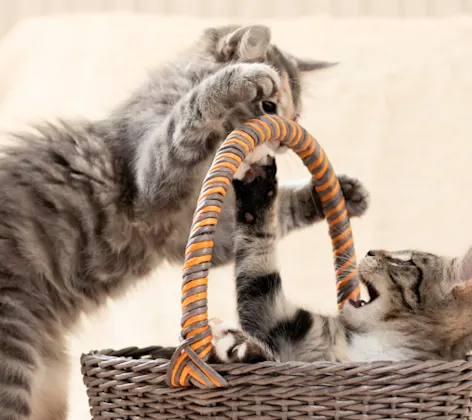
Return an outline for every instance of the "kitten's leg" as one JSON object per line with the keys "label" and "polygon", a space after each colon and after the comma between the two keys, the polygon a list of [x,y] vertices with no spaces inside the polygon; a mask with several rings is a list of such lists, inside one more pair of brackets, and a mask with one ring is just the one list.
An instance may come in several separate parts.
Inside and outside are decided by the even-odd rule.
{"label": "kitten's leg", "polygon": [[37,350],[39,346],[39,339],[38,335],[41,330],[36,318],[17,301],[5,296],[0,296],[0,420],[26,420],[31,418],[33,401],[32,394],[35,378],[40,366],[40,357]]}
{"label": "kitten's leg", "polygon": [[276,262],[277,222],[277,195],[278,195],[275,158],[267,156],[265,165],[252,164],[241,180],[235,179],[233,183],[236,196],[236,227],[235,234],[237,309],[240,323],[244,331],[260,340],[266,341],[270,330],[274,324],[274,311],[284,308],[286,304],[283,292],[281,279]]}
{"label": "kitten's leg", "polygon": [[240,63],[220,69],[186,94],[174,107],[170,114],[159,128],[139,148],[137,162],[137,181],[144,202],[164,210],[169,205],[183,200],[195,187],[195,177],[204,175],[198,173],[198,168],[214,154],[217,147],[225,137],[226,131],[225,123],[229,113],[239,104],[257,104],[261,99],[275,95],[280,82],[277,72],[267,65],[256,63]]}
{"label": "kitten's leg", "polygon": [[[282,186],[279,192],[278,209],[279,231],[281,235],[285,235],[295,229],[307,226],[325,219],[319,197],[312,182],[297,187],[291,186]],[[340,175],[338,178],[346,203],[347,212],[350,217],[358,217],[363,215],[367,209],[369,196],[367,191],[360,181],[346,175]]]}
{"label": "kitten's leg", "polygon": [[305,310],[294,306],[287,300],[283,291],[281,278],[276,264],[277,194],[276,164],[274,158],[269,158],[265,166],[253,165],[242,180],[234,180],[233,183],[236,194],[236,230],[235,234],[236,258],[236,280],[238,316],[243,330],[249,335],[259,340],[280,356],[280,344],[294,342],[305,337],[311,329],[313,322],[312,314]]}
{"label": "kitten's leg", "polygon": [[66,420],[68,409],[68,393],[69,365],[65,345],[60,337],[51,343],[50,348],[45,351],[46,355],[42,358],[40,368],[35,377],[33,390],[32,419],[37,420]]}

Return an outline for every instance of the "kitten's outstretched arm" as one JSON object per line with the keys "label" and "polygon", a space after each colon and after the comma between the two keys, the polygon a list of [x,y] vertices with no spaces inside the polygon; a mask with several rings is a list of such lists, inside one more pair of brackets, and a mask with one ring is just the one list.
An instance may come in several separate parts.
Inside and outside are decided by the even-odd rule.
{"label": "kitten's outstretched arm", "polygon": [[[336,344],[341,341],[345,344],[346,338],[344,328],[336,317],[326,317],[314,314],[289,302],[283,291],[281,278],[276,265],[277,195],[276,165],[274,159],[270,158],[264,165],[254,165],[247,171],[242,180],[233,181],[236,194],[236,269],[237,305],[240,324],[245,334],[250,337],[247,341],[259,343],[259,351],[269,359],[282,361],[293,360],[313,361],[318,360],[336,360],[338,357],[335,351]],[[219,344],[218,339],[215,345],[218,350]],[[237,350],[242,356],[244,351]]]}
{"label": "kitten's outstretched arm", "polygon": [[[278,209],[279,233],[284,236],[291,231],[303,227],[308,226],[324,219],[324,215],[322,209],[320,200],[313,184],[312,182],[299,186],[282,186],[279,192]],[[364,214],[368,206],[368,193],[364,186],[356,178],[352,178],[346,175],[340,175],[338,178],[346,203],[347,210],[350,217],[358,217]]]}
{"label": "kitten's outstretched arm", "polygon": [[279,339],[284,330],[296,325],[295,331],[302,336],[310,329],[312,321],[311,314],[290,304],[285,297],[282,287],[282,282],[276,263],[277,219],[277,185],[275,160],[267,155],[265,165],[253,164],[241,180],[234,180],[233,184],[236,194],[236,229],[235,234],[237,303],[239,320],[242,328],[246,333],[262,342],[275,352],[277,350]]}
{"label": "kitten's outstretched arm", "polygon": [[225,124],[229,114],[239,103],[257,107],[260,100],[275,94],[280,82],[277,72],[265,64],[253,63],[241,63],[222,68],[191,90],[175,105],[170,114],[151,136],[139,146],[137,161],[137,183],[144,201],[162,209],[170,204],[183,200],[195,187],[195,178],[204,175],[198,172],[199,166],[212,157],[228,130]]}

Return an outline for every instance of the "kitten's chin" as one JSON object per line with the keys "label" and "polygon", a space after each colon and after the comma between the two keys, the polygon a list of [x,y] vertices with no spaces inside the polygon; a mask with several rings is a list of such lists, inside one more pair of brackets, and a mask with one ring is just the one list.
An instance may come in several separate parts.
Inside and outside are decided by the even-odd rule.
{"label": "kitten's chin", "polygon": [[362,330],[375,324],[377,320],[381,318],[382,306],[380,299],[375,299],[375,301],[361,305],[357,302],[351,301],[346,302],[342,310],[341,315],[343,318],[353,329]]}

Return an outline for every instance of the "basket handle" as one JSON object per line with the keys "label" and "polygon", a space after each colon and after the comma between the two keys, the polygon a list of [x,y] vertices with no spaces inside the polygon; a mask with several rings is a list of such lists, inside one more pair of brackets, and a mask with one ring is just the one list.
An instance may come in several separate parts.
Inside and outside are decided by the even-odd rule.
{"label": "basket handle", "polygon": [[182,317],[181,324],[183,341],[172,357],[167,375],[168,384],[173,387],[192,385],[203,388],[212,388],[225,386],[227,381],[205,362],[213,347],[211,331],[208,324],[207,297],[208,272],[211,264],[214,235],[223,200],[235,172],[248,153],[258,145],[266,141],[278,141],[291,148],[297,153],[311,173],[329,226],[329,233],[332,242],[336,279],[338,310],[349,299],[358,299],[360,292],[359,285],[355,278],[357,267],[351,227],[339,181],[326,155],[320,145],[308,132],[295,122],[276,116],[265,115],[259,119],[250,120],[241,127],[230,134],[219,149],[202,186],[186,249],[183,273],[182,296]]}

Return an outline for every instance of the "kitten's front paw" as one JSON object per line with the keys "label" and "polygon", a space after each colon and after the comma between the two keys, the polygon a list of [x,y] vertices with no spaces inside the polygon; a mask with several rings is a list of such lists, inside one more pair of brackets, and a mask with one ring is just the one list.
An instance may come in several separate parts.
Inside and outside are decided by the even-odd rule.
{"label": "kitten's front paw", "polygon": [[338,177],[340,184],[345,199],[347,211],[350,217],[358,217],[363,215],[366,211],[369,205],[369,196],[368,192],[361,182],[357,179],[351,177],[347,175],[341,175]]}
{"label": "kitten's front paw", "polygon": [[242,63],[238,65],[238,70],[234,75],[234,79],[230,85],[233,95],[237,98],[238,102],[257,102],[263,99],[269,98],[273,96],[278,92],[280,84],[280,78],[277,72],[271,67],[265,64],[257,63]]}
{"label": "kitten's front paw", "polygon": [[265,214],[265,210],[274,202],[277,194],[277,180],[276,175],[277,169],[274,156],[266,155],[257,163],[250,163],[233,181],[233,185],[236,195],[236,199],[238,210],[238,214],[244,215],[246,222],[250,223],[254,221],[257,217]]}

